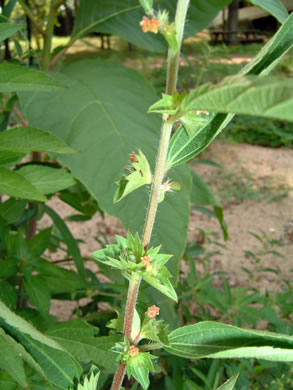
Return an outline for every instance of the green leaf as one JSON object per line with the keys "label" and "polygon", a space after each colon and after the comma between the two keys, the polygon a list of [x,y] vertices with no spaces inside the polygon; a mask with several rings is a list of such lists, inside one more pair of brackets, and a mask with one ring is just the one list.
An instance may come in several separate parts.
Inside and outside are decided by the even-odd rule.
{"label": "green leaf", "polygon": [[265,0],[267,1],[259,0],[247,0],[251,3],[261,8],[262,8],[272,15],[281,23],[285,21],[288,16],[288,12],[284,5],[282,4],[281,0]]}
{"label": "green leaf", "polygon": [[28,127],[17,127],[4,132],[0,133],[0,151],[23,152],[27,153],[33,151],[46,152],[63,153],[67,154],[76,153],[76,151],[71,148],[65,143],[57,138],[53,135],[46,131],[34,128]]}
{"label": "green leaf", "polygon": [[150,383],[149,380],[149,373],[150,371],[154,371],[154,369],[152,361],[155,357],[154,357],[149,353],[140,352],[138,355],[129,358],[128,362],[127,363],[127,374],[129,378],[132,376],[138,381],[143,388],[143,389],[147,389],[148,388]]}
{"label": "green leaf", "polygon": [[0,215],[10,224],[14,223],[15,222],[23,215],[25,207],[27,203],[27,201],[23,200],[19,200],[11,198],[9,198],[4,202],[0,204]]}
{"label": "green leaf", "polygon": [[[95,0],[81,0],[78,12],[75,21],[71,43],[93,31],[99,32],[110,33],[117,35],[135,45],[151,51],[162,51],[167,50],[167,46],[162,36],[149,33],[143,33],[139,24],[142,19],[144,12],[137,0],[122,0],[113,3],[108,0],[100,0],[98,4]],[[229,4],[231,0],[191,0],[187,16],[189,21],[185,30],[185,37],[192,36],[208,26],[221,10]],[[154,9],[158,10],[162,10],[166,9],[170,15],[170,21],[174,20],[177,0],[158,0],[154,2]]]}
{"label": "green leaf", "polygon": [[27,386],[26,385],[26,376],[24,370],[23,363],[17,352],[11,347],[11,339],[15,344],[15,341],[0,328],[0,348],[1,352],[0,357],[0,369],[4,370],[18,383],[23,387]]}
{"label": "green leaf", "polygon": [[[74,177],[78,178],[98,201],[104,211],[121,219],[126,229],[141,234],[145,218],[145,205],[148,200],[148,194],[144,188],[140,188],[117,204],[113,205],[112,197],[117,189],[115,184],[128,160],[128,155],[141,144],[151,166],[154,166],[156,147],[159,141],[160,120],[146,114],[148,108],[156,99],[151,86],[137,73],[120,65],[89,60],[76,62],[65,69],[66,76],[58,74],[58,79],[65,81],[70,87],[55,95],[33,93],[29,95],[21,95],[22,104],[32,126],[41,127],[57,135],[75,149],[81,150],[79,154],[69,156],[61,155],[54,157],[71,170]],[[168,266],[174,276],[175,284],[178,271],[180,257],[183,253],[187,236],[186,229],[189,218],[189,195],[191,183],[190,173],[183,166],[170,172],[170,178],[181,183],[183,189],[177,194],[168,193],[165,200],[159,207],[151,246],[162,244],[163,251],[174,255]]]}
{"label": "green leaf", "polygon": [[17,173],[6,168],[0,166],[0,192],[7,195],[31,200],[35,200],[44,202],[46,199],[39,190],[23,177]]}
{"label": "green leaf", "polygon": [[90,325],[81,319],[75,319],[62,323],[60,323],[50,328],[47,332],[51,339],[55,340],[80,361],[86,362],[91,361],[99,367],[103,367],[111,372],[115,370],[117,354],[110,350],[121,337],[117,335],[111,336],[96,337],[98,329]]}
{"label": "green leaf", "polygon": [[161,267],[154,276],[149,272],[141,272],[140,274],[143,279],[149,284],[153,287],[158,290],[162,293],[176,302],[178,301],[177,295],[169,279],[171,275],[168,271],[166,267]]}
{"label": "green leaf", "polygon": [[26,153],[10,152],[1,151],[0,156],[0,166],[2,165],[6,166],[4,165],[10,166],[15,164],[20,161],[25,157]]}
{"label": "green leaf", "polygon": [[22,25],[18,24],[6,23],[0,23],[0,41],[2,41],[9,37],[22,28]]}
{"label": "green leaf", "polygon": [[77,390],[96,390],[97,388],[100,372],[99,372],[95,374],[92,372],[89,378],[87,377],[86,376],[84,380],[82,385],[80,382],[77,387]]}
{"label": "green leaf", "polygon": [[141,5],[144,9],[144,10],[147,15],[151,15],[152,14],[153,0],[139,0],[139,1]]}
{"label": "green leaf", "polygon": [[25,348],[33,357],[38,363],[50,382],[54,385],[62,389],[67,390],[68,386],[72,386],[74,378],[79,378],[82,371],[80,366],[75,359],[58,344],[55,341],[44,335],[36,329],[29,323],[22,318],[18,316],[11,311],[0,301],[0,318],[4,329],[9,331]]}
{"label": "green leaf", "polygon": [[216,390],[233,390],[237,381],[238,377],[239,377],[239,373],[236,374],[228,380],[222,385]]}
{"label": "green leaf", "polygon": [[[170,144],[169,155],[172,166],[177,166],[192,159],[206,148],[227,125],[233,117],[233,113],[227,115],[222,113],[211,116],[206,125],[197,130],[193,137],[189,137],[187,132],[182,128],[177,131],[172,138]],[[243,76],[248,75],[267,75],[278,64],[281,59],[293,46],[293,13],[286,20],[272,39],[265,45],[254,59],[240,71],[239,75]],[[202,91],[200,86],[198,93]]]}
{"label": "green leaf", "polygon": [[45,73],[28,68],[27,67],[8,63],[0,64],[0,92],[6,92],[4,93],[19,91],[57,91],[64,88],[64,85],[58,82],[46,74]]}
{"label": "green leaf", "polygon": [[32,164],[21,167],[17,172],[36,187],[43,195],[52,194],[65,189],[74,185],[76,182],[70,173],[69,173],[63,169],[56,168],[45,165],[35,164]]}
{"label": "green leaf", "polygon": [[122,176],[122,177],[118,183],[118,188],[114,196],[114,203],[118,202],[126,196],[138,188],[148,184],[151,184],[152,180],[152,175],[149,164],[144,154],[139,149],[139,153],[134,155],[136,161],[131,164],[134,170],[126,176]]}
{"label": "green leaf", "polygon": [[204,357],[217,358],[255,358],[274,361],[293,362],[293,336],[270,333],[269,332],[243,329],[234,326],[213,322],[205,321],[196,324],[182,327],[172,331],[169,335],[169,345],[163,348],[170,353],[183,357],[196,359]]}
{"label": "green leaf", "polygon": [[53,221],[55,226],[61,234],[66,245],[67,245],[68,251],[72,256],[75,264],[78,271],[81,276],[85,277],[85,270],[82,256],[81,255],[80,250],[76,241],[67,226],[58,214],[51,208],[45,205],[44,206],[45,211]]}
{"label": "green leaf", "polygon": [[49,313],[50,305],[50,292],[48,287],[45,281],[42,277],[43,276],[35,275],[28,277],[25,274],[24,282],[24,286],[26,293],[27,293],[31,303],[39,309],[40,313],[44,317],[48,317]]}
{"label": "green leaf", "polygon": [[225,113],[244,114],[283,120],[293,121],[293,81],[288,79],[280,79],[248,76],[250,77],[233,76],[226,79],[218,85],[210,88],[204,93],[198,96],[197,92],[192,92],[184,98],[180,107],[183,112],[187,112],[195,110],[205,110],[214,112]]}
{"label": "green leaf", "polygon": [[14,308],[17,302],[17,294],[15,288],[10,284],[6,281],[1,280],[0,285],[0,299],[9,307]]}

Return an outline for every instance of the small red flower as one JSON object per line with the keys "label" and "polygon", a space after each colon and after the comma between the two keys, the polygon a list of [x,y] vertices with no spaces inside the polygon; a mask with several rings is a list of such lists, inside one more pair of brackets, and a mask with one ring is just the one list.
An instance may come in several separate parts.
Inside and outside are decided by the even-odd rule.
{"label": "small red flower", "polygon": [[137,162],[138,162],[137,159],[137,154],[134,152],[133,152],[129,154],[129,158],[132,163]]}
{"label": "small red flower", "polygon": [[154,305],[150,306],[145,314],[150,318],[155,319],[155,318],[158,314],[159,316],[160,308]]}
{"label": "small red flower", "polygon": [[159,24],[159,20],[153,17],[150,19],[145,16],[144,15],[142,22],[141,20],[140,25],[141,27],[143,32],[152,32],[156,34],[159,32],[160,25]]}
{"label": "small red flower", "polygon": [[129,352],[131,357],[135,356],[139,354],[139,349],[133,345],[131,345],[129,349]]}
{"label": "small red flower", "polygon": [[148,266],[149,265],[151,261],[151,257],[149,256],[145,256],[141,257],[141,260],[144,265],[144,266]]}

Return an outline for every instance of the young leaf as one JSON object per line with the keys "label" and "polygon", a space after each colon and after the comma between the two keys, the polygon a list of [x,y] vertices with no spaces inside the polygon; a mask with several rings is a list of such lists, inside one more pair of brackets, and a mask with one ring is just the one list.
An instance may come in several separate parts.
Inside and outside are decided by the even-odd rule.
{"label": "young leaf", "polygon": [[21,167],[17,172],[36,187],[43,195],[52,194],[65,189],[74,185],[76,182],[70,173],[69,173],[63,169],[55,168],[50,166],[37,164],[32,164]]}
{"label": "young leaf", "polygon": [[22,28],[22,25],[18,24],[8,23],[0,23],[0,41],[2,41],[4,40],[18,31]]}
{"label": "young leaf", "polygon": [[139,153],[135,155],[135,161],[131,164],[134,170],[133,172],[126,176],[122,176],[119,182],[117,182],[118,188],[114,196],[114,203],[118,202],[126,196],[138,188],[147,184],[151,184],[152,180],[152,175],[149,164],[144,154],[140,150]]}
{"label": "young leaf", "polygon": [[6,92],[4,93],[19,91],[55,91],[65,87],[64,85],[58,82],[46,74],[42,72],[31,69],[24,66],[17,65],[8,63],[0,64],[0,92]]}
{"label": "young leaf", "polygon": [[251,3],[261,8],[262,8],[272,15],[281,23],[285,21],[288,16],[288,12],[287,10],[282,3],[281,0],[265,0],[267,1],[259,0],[247,0]]}
{"label": "young leaf", "polygon": [[18,127],[16,128],[10,129],[4,132],[0,133],[0,151],[24,152],[28,153],[32,151],[47,152],[61,153],[68,154],[76,153],[77,152],[55,136],[46,131],[35,128],[29,127]]}
{"label": "young leaf", "polygon": [[218,323],[205,321],[196,324],[182,327],[171,332],[168,337],[169,341],[169,346],[163,346],[165,350],[175,355],[195,359],[204,357],[217,358],[257,358],[267,360],[276,361],[293,362],[293,336],[282,335],[260,331],[238,328],[234,326]]}
{"label": "young leaf", "polygon": [[127,364],[127,374],[129,378],[132,376],[138,381],[143,388],[143,389],[147,389],[149,386],[149,371],[153,372],[154,370],[152,359],[156,358],[149,353],[140,352],[135,356],[131,356],[128,361]]}
{"label": "young leaf", "polygon": [[140,274],[143,279],[149,284],[156,289],[173,300],[177,302],[178,300],[177,295],[172,285],[168,279],[172,276],[171,275],[165,266],[158,269],[153,276],[151,272],[141,272]]}
{"label": "young leaf", "polygon": [[239,377],[239,373],[236,374],[225,382],[224,384],[220,386],[217,390],[233,390],[237,381],[238,377]]}
{"label": "young leaf", "polygon": [[26,199],[31,200],[35,200],[43,202],[47,200],[42,193],[32,184],[22,176],[15,172],[3,167],[0,167],[0,192],[7,195]]}
{"label": "young leaf", "polygon": [[78,390],[96,390],[97,388],[100,373],[99,371],[96,375],[92,372],[89,378],[87,377],[84,378],[83,384],[79,383],[77,389]]}

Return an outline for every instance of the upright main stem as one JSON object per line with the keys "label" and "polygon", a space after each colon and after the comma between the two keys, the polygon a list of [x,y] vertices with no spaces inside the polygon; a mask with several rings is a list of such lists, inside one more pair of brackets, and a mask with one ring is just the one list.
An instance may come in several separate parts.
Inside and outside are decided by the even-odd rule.
{"label": "upright main stem", "polygon": [[[163,117],[163,121],[161,129],[161,134],[159,147],[157,156],[156,165],[151,192],[146,218],[142,239],[143,245],[147,248],[149,244],[156,216],[159,200],[160,192],[166,169],[166,160],[169,142],[173,125],[167,119]],[[179,63],[180,52],[189,0],[178,0],[175,19],[175,26],[178,45],[178,50],[175,54],[169,48],[168,61],[168,69],[167,74],[166,93],[171,95],[176,88]],[[140,284],[140,279],[130,281],[129,285],[127,301],[125,310],[124,331],[124,335],[131,342],[131,331],[134,312]],[[125,374],[126,368],[125,364],[119,363],[112,383],[111,390],[120,390]]]}

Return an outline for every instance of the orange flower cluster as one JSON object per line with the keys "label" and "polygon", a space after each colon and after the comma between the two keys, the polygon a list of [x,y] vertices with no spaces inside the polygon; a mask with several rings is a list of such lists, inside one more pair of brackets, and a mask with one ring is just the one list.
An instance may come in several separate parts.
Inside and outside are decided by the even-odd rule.
{"label": "orange flower cluster", "polygon": [[159,32],[159,28],[160,28],[159,24],[159,20],[153,17],[150,19],[148,19],[145,15],[140,23],[140,27],[141,26],[143,32],[152,32],[156,34]]}
{"label": "orange flower cluster", "polygon": [[132,163],[135,162],[137,162],[137,154],[134,152],[133,152],[129,154],[129,158]]}
{"label": "orange flower cluster", "polygon": [[139,354],[139,349],[133,345],[131,345],[129,349],[129,352],[131,357],[135,356]]}
{"label": "orange flower cluster", "polygon": [[151,306],[150,306],[145,314],[149,317],[153,319],[155,319],[155,318],[158,314],[159,316],[160,308],[154,305],[153,305]]}
{"label": "orange flower cluster", "polygon": [[144,265],[144,266],[148,266],[149,265],[151,261],[151,257],[149,256],[145,256],[141,257],[141,260]]}

